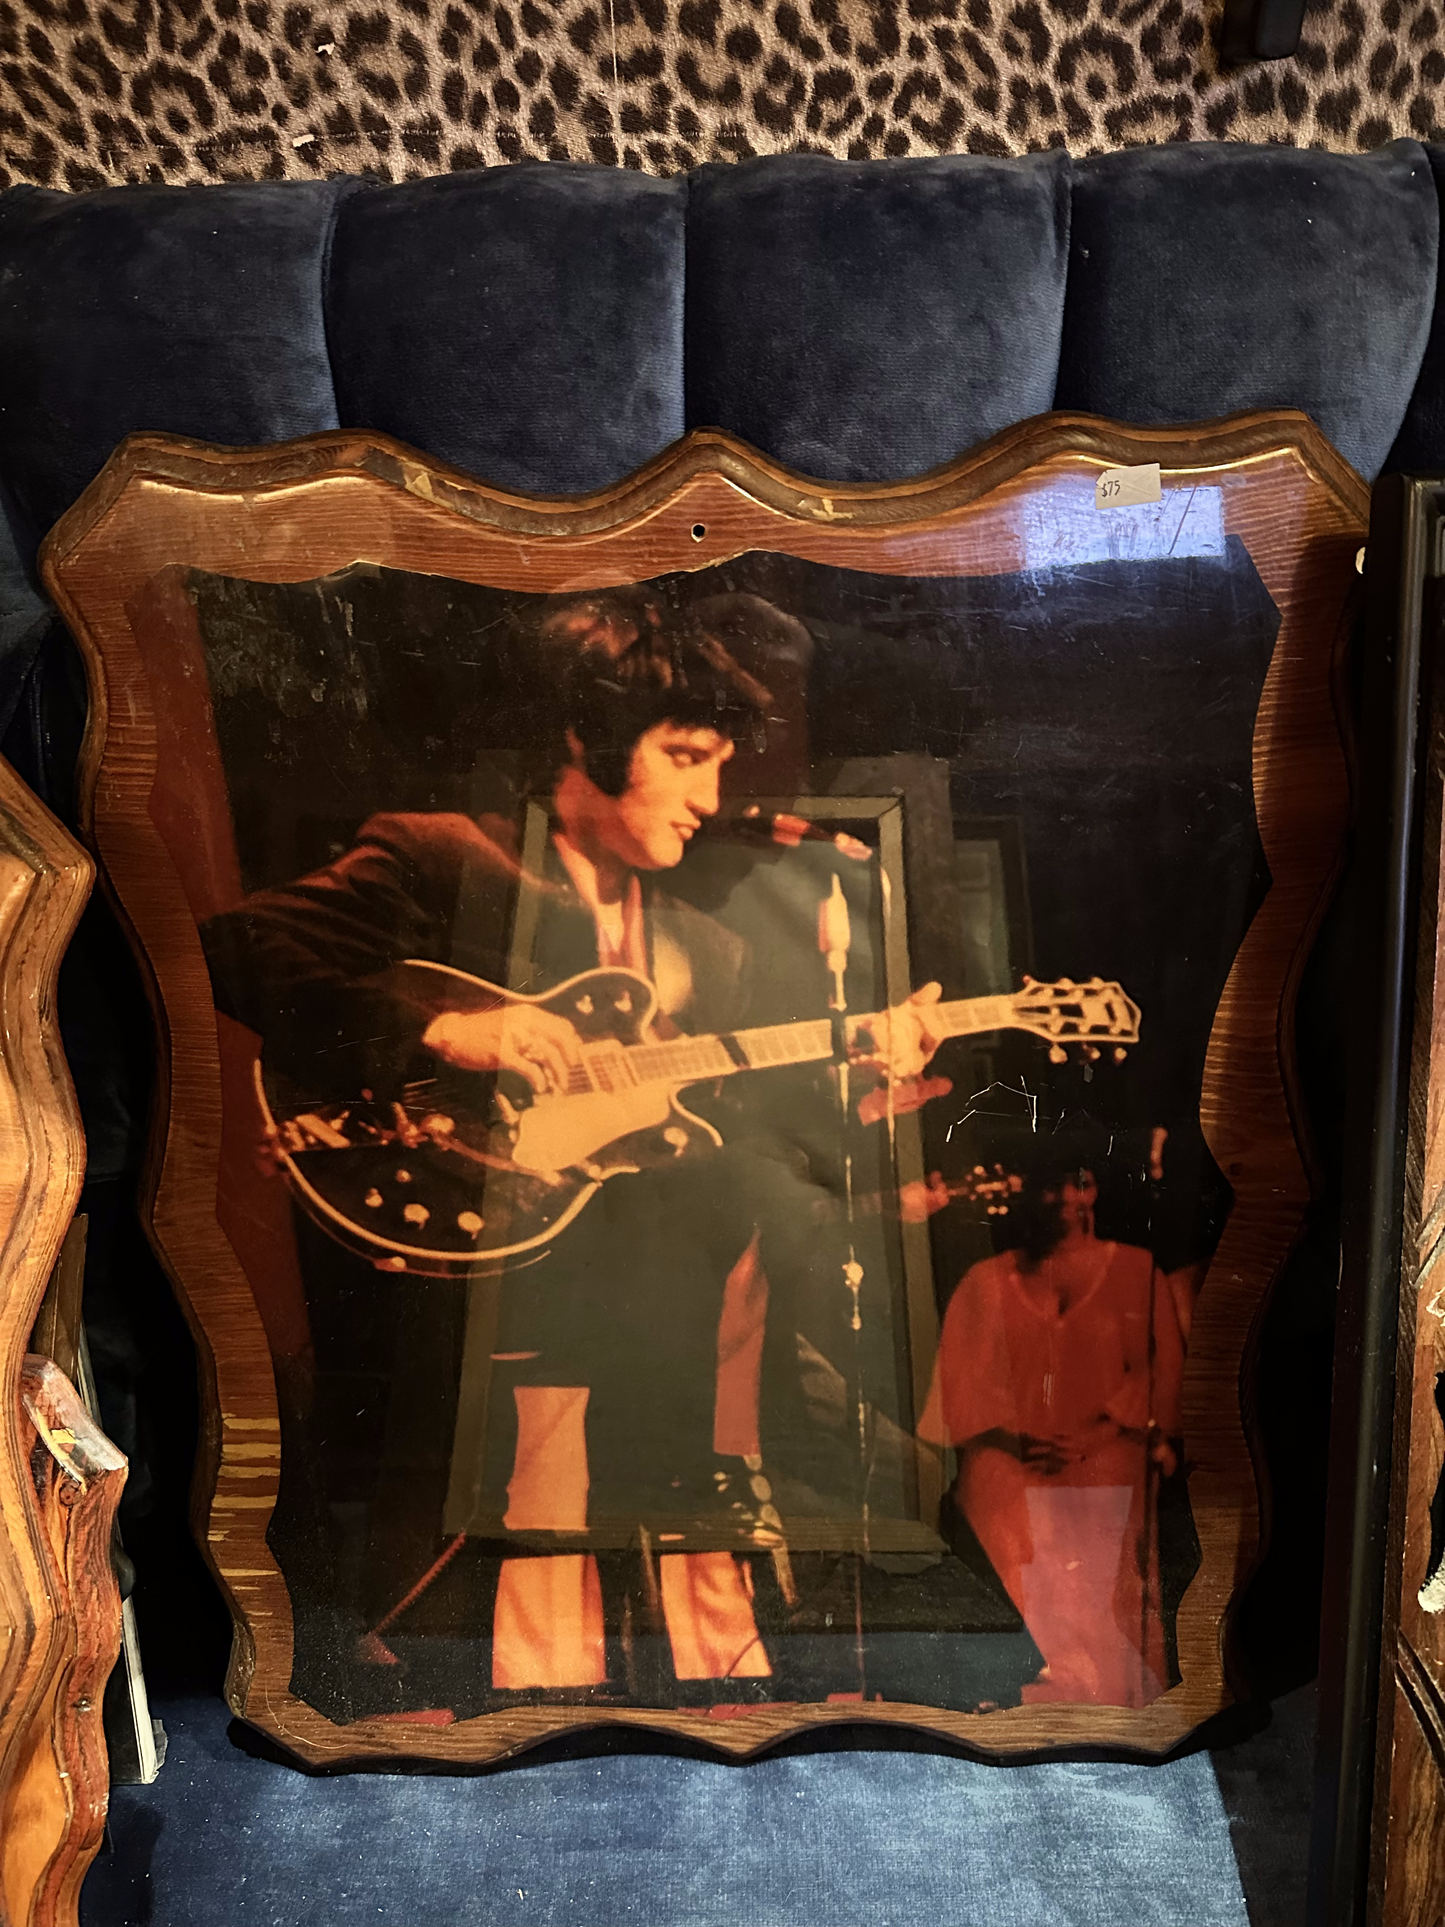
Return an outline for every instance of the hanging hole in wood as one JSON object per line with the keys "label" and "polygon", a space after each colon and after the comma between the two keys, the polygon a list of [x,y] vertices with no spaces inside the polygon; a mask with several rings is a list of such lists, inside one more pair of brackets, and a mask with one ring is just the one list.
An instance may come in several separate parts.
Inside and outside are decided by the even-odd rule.
{"label": "hanging hole in wood", "polygon": [[693,524],[691,532],[693,540],[699,542],[703,540],[707,532],[705,524],[700,522]]}

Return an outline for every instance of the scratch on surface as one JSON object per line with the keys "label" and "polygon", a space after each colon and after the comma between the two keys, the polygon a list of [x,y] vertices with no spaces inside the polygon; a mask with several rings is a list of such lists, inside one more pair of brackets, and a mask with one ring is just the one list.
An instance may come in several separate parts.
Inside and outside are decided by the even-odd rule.
{"label": "scratch on surface", "polygon": [[440,505],[433,490],[429,474],[423,469],[404,465],[405,486],[409,492],[434,505]]}
{"label": "scratch on surface", "polygon": [[983,1110],[980,1101],[996,1090],[1004,1090],[1024,1096],[1028,1106],[1030,1131],[1036,1134],[1038,1130],[1038,1096],[1028,1092],[1025,1079],[1021,1075],[1018,1087],[996,1081],[983,1089],[972,1094],[966,1102],[967,1107],[961,1115],[951,1123],[945,1137],[945,1143],[950,1142],[954,1130],[968,1122],[974,1115],[998,1115]]}
{"label": "scratch on surface", "polygon": [[1168,555],[1172,556],[1187,519],[1193,501],[1198,490],[1197,484],[1191,488],[1178,524],[1169,548]]}
{"label": "scratch on surface", "polygon": [[799,507],[816,519],[826,522],[850,520],[854,519],[852,512],[835,508],[832,497],[826,494],[817,499],[819,504],[815,504],[805,497],[798,497]]}

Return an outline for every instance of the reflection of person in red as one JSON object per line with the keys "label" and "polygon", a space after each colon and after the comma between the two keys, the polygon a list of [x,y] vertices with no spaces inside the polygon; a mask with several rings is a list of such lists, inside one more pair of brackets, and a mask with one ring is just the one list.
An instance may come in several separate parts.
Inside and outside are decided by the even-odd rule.
{"label": "reflection of person in red", "polygon": [[945,1315],[933,1387],[921,1427],[924,1437],[959,1450],[955,1499],[1045,1656],[1043,1672],[1023,1698],[1140,1706],[1158,1696],[1169,1682],[1159,1580],[1156,1484],[1176,1468],[1188,1306],[1184,1280],[1162,1274],[1148,1250],[1098,1238],[1094,1218],[1097,1188],[1092,1171],[1076,1167],[1035,1170],[1025,1186],[1014,1218],[1023,1235],[1020,1247],[973,1265],[960,1281]]}

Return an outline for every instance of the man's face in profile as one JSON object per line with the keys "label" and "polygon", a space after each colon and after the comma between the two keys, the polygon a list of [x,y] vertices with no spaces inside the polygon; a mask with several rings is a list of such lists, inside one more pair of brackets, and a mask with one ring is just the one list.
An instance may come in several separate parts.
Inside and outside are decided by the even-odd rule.
{"label": "man's face in profile", "polygon": [[[587,779],[586,829],[588,840],[634,869],[651,871],[672,868],[681,860],[688,842],[704,821],[718,812],[720,768],[735,754],[731,738],[712,727],[696,727],[665,721],[648,728],[636,742],[629,765],[627,783],[620,796],[610,797]],[[574,763],[581,756],[581,745],[573,738]]]}

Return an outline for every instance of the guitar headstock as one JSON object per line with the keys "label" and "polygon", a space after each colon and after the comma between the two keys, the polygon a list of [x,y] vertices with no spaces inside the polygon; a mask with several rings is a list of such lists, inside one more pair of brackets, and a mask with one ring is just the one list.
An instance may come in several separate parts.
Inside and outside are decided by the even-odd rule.
{"label": "guitar headstock", "polygon": [[988,1218],[1008,1216],[1011,1202],[1023,1189],[1023,1177],[1018,1173],[1008,1171],[1000,1161],[989,1166],[977,1164],[956,1180],[946,1182],[940,1172],[934,1171],[927,1180],[913,1180],[900,1186],[898,1198],[899,1215],[906,1223],[922,1223],[955,1201],[984,1208]]}
{"label": "guitar headstock", "polygon": [[983,1205],[989,1217],[1009,1215],[1010,1202],[1023,1190],[1023,1178],[1019,1173],[1007,1171],[1001,1162],[995,1162],[990,1166],[976,1165],[958,1180],[947,1185],[948,1196],[966,1203]]}
{"label": "guitar headstock", "polygon": [[1050,1043],[1050,1059],[1057,1063],[1065,1060],[1067,1044],[1080,1044],[1086,1057],[1097,1060],[1103,1045],[1113,1045],[1116,1062],[1124,1059],[1125,1047],[1138,1043],[1141,1011],[1118,982],[1094,978],[1080,982],[1065,977],[1045,984],[1026,975],[1012,999],[1012,1023]]}

